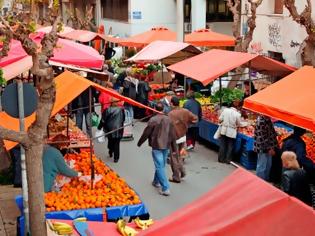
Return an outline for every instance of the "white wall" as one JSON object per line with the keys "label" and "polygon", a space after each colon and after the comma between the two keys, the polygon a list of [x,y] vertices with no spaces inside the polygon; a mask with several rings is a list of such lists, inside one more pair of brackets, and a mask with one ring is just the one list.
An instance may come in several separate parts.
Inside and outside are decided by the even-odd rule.
{"label": "white wall", "polygon": [[[299,46],[295,47],[290,47],[291,41],[299,43],[302,43],[307,35],[305,29],[291,19],[289,12],[285,8],[283,14],[279,15],[274,14],[274,0],[264,0],[261,6],[257,10],[257,17],[256,24],[257,26],[254,32],[254,36],[249,51],[255,53],[257,48],[261,47],[262,50],[261,53],[268,53],[268,51],[272,51],[282,53],[284,58],[288,64],[295,66],[300,66],[300,58],[298,54]],[[303,10],[307,0],[300,0],[295,2],[300,13]],[[243,1],[242,12],[245,13],[245,5],[246,1]],[[313,16],[315,20],[315,7],[313,4]],[[242,19],[243,22],[248,18],[243,14]]]}
{"label": "white wall", "polygon": [[122,38],[127,37],[131,34],[131,24],[130,24],[127,22],[118,21],[114,20],[106,19],[101,19],[100,22],[100,24],[104,25],[105,29],[105,33],[108,34],[110,28],[112,28],[112,33],[113,35],[117,35]]}

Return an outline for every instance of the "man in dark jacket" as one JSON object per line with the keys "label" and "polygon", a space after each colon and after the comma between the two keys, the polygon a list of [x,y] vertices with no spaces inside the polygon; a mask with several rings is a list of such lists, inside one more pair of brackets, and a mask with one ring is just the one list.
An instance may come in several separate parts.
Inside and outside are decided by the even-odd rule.
{"label": "man in dark jacket", "polygon": [[297,157],[297,160],[299,164],[306,172],[310,181],[311,182],[315,183],[314,178],[315,180],[315,164],[307,157],[306,152],[306,145],[302,138],[302,137],[306,132],[306,130],[298,127],[294,127],[294,132],[289,137],[284,140],[282,148],[282,151],[291,151],[295,153]]}
{"label": "man in dark jacket", "polygon": [[257,118],[254,136],[254,149],[257,153],[258,157],[257,162],[256,175],[264,180],[268,181],[272,163],[272,158],[275,154],[275,150],[278,146],[277,135],[274,128],[273,124],[270,118],[262,115]]}
{"label": "man in dark jacket", "polygon": [[119,159],[120,155],[120,143],[121,139],[123,136],[123,129],[122,127],[124,126],[125,116],[124,109],[118,106],[119,99],[113,98],[111,100],[111,106],[104,111],[102,115],[102,120],[103,128],[105,133],[111,132],[113,132],[107,135],[108,139],[109,158],[113,156],[114,153],[114,162],[117,163]]}
{"label": "man in dark jacket", "polygon": [[[149,120],[147,126],[138,142],[138,148],[148,139],[149,140],[149,144],[152,148],[152,154],[155,167],[155,171],[154,178],[152,184],[153,186],[159,188],[161,185],[162,187],[160,194],[166,196],[170,195],[170,190],[169,183],[166,176],[165,169],[166,161],[169,148],[172,147],[172,149],[175,153],[177,151],[176,146],[176,136],[174,127],[169,117],[162,113],[158,113]],[[158,102],[156,105],[156,111],[162,112],[164,108],[162,103]]]}
{"label": "man in dark jacket", "polygon": [[[198,122],[198,117],[191,112],[184,108],[179,108],[179,100],[175,95],[171,100],[171,104],[173,108],[168,114],[175,128],[177,144],[177,148],[180,154],[183,149],[186,141],[186,135],[189,125],[194,124]],[[183,158],[179,155],[173,152],[172,153],[170,159],[170,163],[173,174],[172,178],[168,179],[172,182],[176,183],[180,183],[182,178],[186,175],[183,163]]]}
{"label": "man in dark jacket", "polygon": [[[183,107],[191,112],[196,116],[197,116],[199,121],[202,119],[202,111],[200,103],[195,99],[195,95],[194,92],[188,92],[187,95],[188,100],[185,103]],[[199,126],[197,121],[196,123],[192,124],[189,126],[187,134],[186,133],[187,139],[187,150],[192,149],[195,147],[195,143],[199,133]]]}
{"label": "man in dark jacket", "polygon": [[[147,81],[139,81],[138,88],[138,92],[136,96],[136,101],[144,105],[148,105],[148,93],[149,93],[151,89]],[[135,118],[141,119],[142,118],[145,116],[145,110],[144,108],[134,107],[135,111]]]}

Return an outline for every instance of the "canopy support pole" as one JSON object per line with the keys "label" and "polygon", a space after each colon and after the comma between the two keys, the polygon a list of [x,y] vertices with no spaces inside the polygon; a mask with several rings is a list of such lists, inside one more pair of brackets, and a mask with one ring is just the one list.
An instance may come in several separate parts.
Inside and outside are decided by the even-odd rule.
{"label": "canopy support pole", "polygon": [[219,91],[220,97],[220,108],[222,108],[222,80],[220,76],[219,79],[219,89],[220,93]]}
{"label": "canopy support pole", "polygon": [[[29,224],[29,217],[28,196],[28,189],[27,180],[26,165],[25,150],[20,144],[21,159],[21,163],[22,181],[22,185],[23,203],[24,209],[25,225],[24,223],[25,231],[25,235],[28,235],[30,231]],[[18,99],[19,117],[19,125],[20,131],[25,131],[25,123],[24,104],[23,83],[21,80],[17,80]]]}
{"label": "canopy support pole", "polygon": [[163,91],[165,89],[164,84],[164,79],[163,66],[163,60],[160,61],[161,65],[161,69],[162,77],[162,81]]}
{"label": "canopy support pole", "polygon": [[251,78],[251,61],[249,61],[249,94],[251,97],[252,93]]}
{"label": "canopy support pole", "polygon": [[93,157],[92,152],[93,152],[92,135],[92,88],[90,85],[89,90],[89,114],[90,112],[89,118],[89,122],[88,120],[91,130],[91,134],[87,134],[89,135],[90,145],[90,156],[91,174],[91,189],[93,189],[94,177],[95,177],[94,168]]}
{"label": "canopy support pole", "polygon": [[186,98],[186,92],[187,84],[186,86],[187,82],[187,78],[188,77],[184,76],[184,98]]}

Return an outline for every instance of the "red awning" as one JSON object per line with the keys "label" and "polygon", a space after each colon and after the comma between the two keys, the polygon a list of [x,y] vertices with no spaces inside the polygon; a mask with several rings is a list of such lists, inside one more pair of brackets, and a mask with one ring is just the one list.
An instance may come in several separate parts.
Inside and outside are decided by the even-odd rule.
{"label": "red awning", "polygon": [[235,44],[235,38],[231,36],[218,33],[212,31],[208,29],[201,29],[193,32],[189,34],[185,35],[185,42],[189,43],[195,46],[234,46]]}
{"label": "red awning", "polygon": [[119,43],[120,45],[130,47],[143,47],[153,42],[158,40],[163,41],[176,41],[176,32],[174,32],[166,28],[162,27],[157,27],[143,33],[135,35],[125,39],[121,39]]}
{"label": "red awning", "polygon": [[315,108],[314,104],[315,96],[315,69],[310,66],[305,66],[290,75],[247,98],[244,103],[244,108],[266,115],[309,130],[315,131]]}
{"label": "red awning", "polygon": [[293,72],[295,68],[267,57],[262,56],[257,54],[253,54],[238,52],[217,49],[213,49],[206,52],[175,64],[168,67],[171,70],[192,78],[200,82],[205,85],[209,84],[214,80],[228,72],[240,66],[249,67],[253,70],[261,73],[270,75],[279,76],[285,76]]}
{"label": "red awning", "polygon": [[193,56],[201,53],[201,51],[195,47],[189,44],[180,42],[166,41],[156,41],[151,43],[145,47],[139,52],[135,55],[126,61],[145,62],[154,62],[163,60],[163,63],[168,64],[173,64],[171,63],[165,63],[165,61],[171,61],[175,63],[184,59],[189,58]]}
{"label": "red awning", "polygon": [[193,235],[234,236],[245,236],[249,235],[262,236],[288,235],[293,236],[313,236],[315,231],[315,215],[313,209],[296,199],[289,196],[246,170],[240,168],[235,171],[214,189],[195,201],[169,215],[152,226],[147,230],[141,232],[139,235],[145,235],[149,236],[160,235],[174,235],[189,236]]}

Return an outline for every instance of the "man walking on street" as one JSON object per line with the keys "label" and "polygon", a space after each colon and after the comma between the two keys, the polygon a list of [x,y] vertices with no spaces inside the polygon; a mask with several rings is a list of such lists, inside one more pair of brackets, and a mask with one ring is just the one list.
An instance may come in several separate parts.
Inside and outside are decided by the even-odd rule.
{"label": "man walking on street", "polygon": [[[175,128],[176,134],[176,140],[178,152],[179,154],[183,150],[186,140],[186,135],[189,125],[193,124],[198,122],[198,117],[186,109],[179,107],[179,100],[175,95],[171,100],[171,104],[173,108],[168,114]],[[183,158],[179,155],[178,155],[173,150],[170,157],[170,161],[171,167],[173,174],[172,178],[168,180],[175,183],[180,183],[182,178],[186,175],[183,163]]]}
{"label": "man walking on street", "polygon": [[152,148],[152,154],[155,167],[155,171],[154,178],[152,184],[154,187],[158,188],[161,186],[160,194],[166,196],[170,195],[170,188],[169,183],[166,176],[165,170],[166,160],[170,145],[173,151],[177,153],[176,144],[176,139],[175,130],[173,125],[169,117],[162,113],[164,107],[162,103],[158,102],[156,105],[156,110],[161,112],[151,118],[148,122],[147,126],[144,131],[138,142],[138,148],[148,139],[149,140],[149,144]]}
{"label": "man walking on street", "polygon": [[272,163],[272,158],[275,154],[275,149],[278,145],[277,139],[277,135],[272,122],[270,118],[266,116],[261,115],[257,118],[254,136],[255,143],[254,144],[254,149],[257,153],[258,157],[257,162],[256,175],[264,180],[268,181]]}

